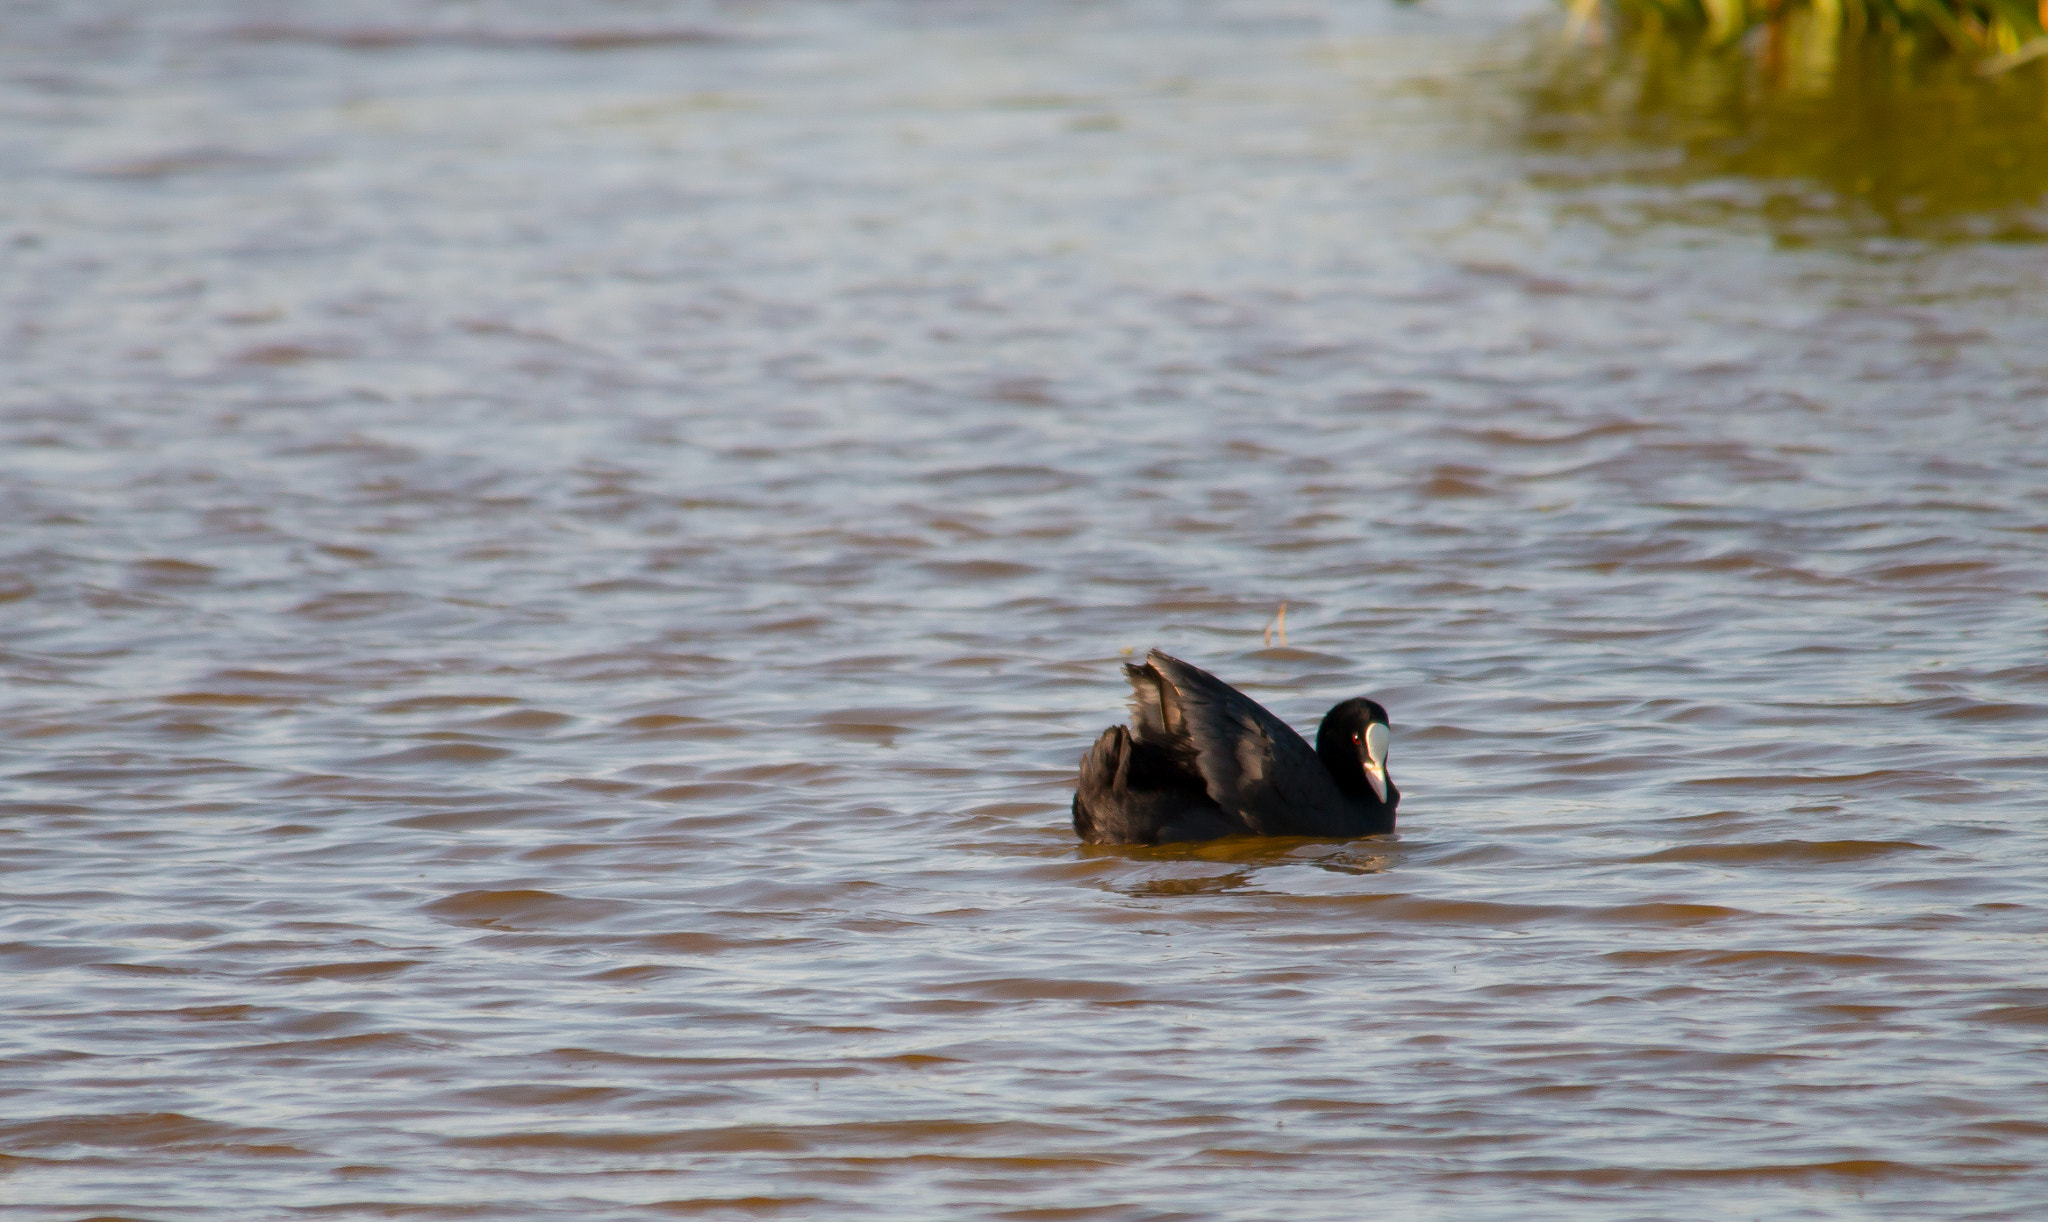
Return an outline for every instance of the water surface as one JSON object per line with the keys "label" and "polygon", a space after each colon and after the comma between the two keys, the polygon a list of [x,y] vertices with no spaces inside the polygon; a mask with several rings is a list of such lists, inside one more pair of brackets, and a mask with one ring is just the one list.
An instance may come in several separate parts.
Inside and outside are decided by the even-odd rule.
{"label": "water surface", "polygon": [[[2048,1194],[2048,833],[2042,830],[2048,344],[2040,245],[1859,237],[1787,247],[1740,177],[1602,185],[1600,151],[1519,144],[1516,10],[1296,4],[273,5],[98,3],[10,7],[0,99],[0,643],[6,987],[0,1197],[21,1218],[1502,1218],[2025,1218]],[[1393,709],[1401,832],[1389,839],[1083,850],[1066,824],[1074,761],[1122,706],[1121,659],[1154,644],[1216,670],[1305,728],[1338,698],[1370,693]],[[1731,208],[1629,208],[1724,189]],[[1260,636],[1284,599],[1287,644]]]}

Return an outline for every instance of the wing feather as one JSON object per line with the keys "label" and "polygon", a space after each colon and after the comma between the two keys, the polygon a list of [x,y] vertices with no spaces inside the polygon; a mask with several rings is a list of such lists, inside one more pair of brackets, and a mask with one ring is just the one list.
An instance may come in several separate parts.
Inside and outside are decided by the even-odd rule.
{"label": "wing feather", "polygon": [[1177,751],[1191,756],[1212,800],[1260,834],[1342,835],[1347,806],[1317,754],[1299,734],[1248,696],[1200,669],[1154,649],[1143,667],[1127,666],[1134,687],[1133,724],[1141,740],[1163,737]]}

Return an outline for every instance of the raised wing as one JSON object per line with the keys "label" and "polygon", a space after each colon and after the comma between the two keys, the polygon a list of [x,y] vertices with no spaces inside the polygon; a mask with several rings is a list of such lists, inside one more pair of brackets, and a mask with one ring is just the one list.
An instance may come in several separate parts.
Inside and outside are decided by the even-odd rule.
{"label": "raised wing", "polygon": [[1143,666],[1125,667],[1133,686],[1132,723],[1137,737],[1191,758],[1212,799],[1259,834],[1345,835],[1348,807],[1316,753],[1300,735],[1248,696],[1204,671],[1154,649]]}

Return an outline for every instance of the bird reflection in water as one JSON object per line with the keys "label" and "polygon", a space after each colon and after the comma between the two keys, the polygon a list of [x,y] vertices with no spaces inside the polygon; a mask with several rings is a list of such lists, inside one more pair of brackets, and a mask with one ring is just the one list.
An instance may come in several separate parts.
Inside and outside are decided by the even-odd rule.
{"label": "bird reflection in water", "polygon": [[1148,865],[1221,866],[1221,872],[1146,876],[1112,881],[1110,889],[1137,899],[1240,892],[1255,895],[1266,890],[1257,885],[1258,876],[1271,867],[1306,866],[1336,874],[1371,875],[1388,871],[1395,865],[1395,847],[1384,842],[1339,844],[1293,838],[1237,837],[1225,840],[1152,846],[1082,845],[1078,851],[1086,857],[1117,856]]}

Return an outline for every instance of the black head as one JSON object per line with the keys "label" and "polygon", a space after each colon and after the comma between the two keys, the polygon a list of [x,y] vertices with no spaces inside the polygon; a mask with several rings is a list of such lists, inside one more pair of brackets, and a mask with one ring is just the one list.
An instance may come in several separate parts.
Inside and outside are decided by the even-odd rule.
{"label": "black head", "polygon": [[1393,810],[1400,796],[1387,770],[1390,729],[1387,711],[1377,702],[1364,698],[1352,698],[1333,707],[1321,722],[1317,742],[1317,753],[1345,795]]}

